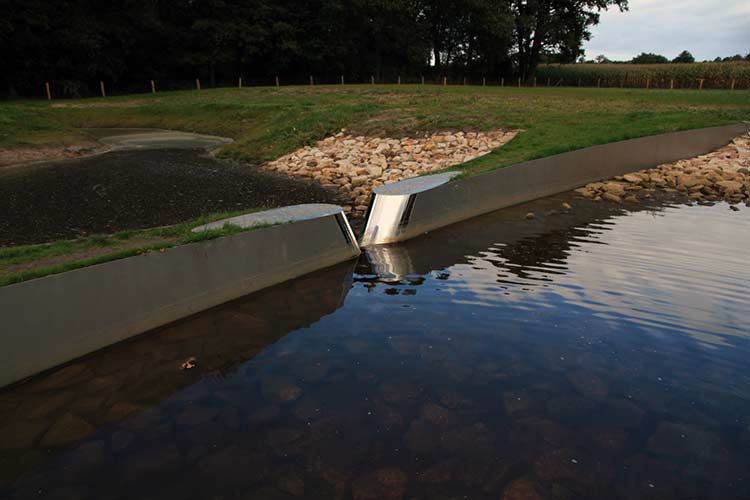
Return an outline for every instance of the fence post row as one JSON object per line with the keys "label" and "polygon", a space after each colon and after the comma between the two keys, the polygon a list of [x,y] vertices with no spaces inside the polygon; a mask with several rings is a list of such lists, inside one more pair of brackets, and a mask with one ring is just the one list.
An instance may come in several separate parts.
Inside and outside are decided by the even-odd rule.
{"label": "fence post row", "polygon": [[[733,78],[728,82],[725,80],[719,82],[714,88],[722,88],[734,91],[737,87],[737,79]],[[45,96],[48,101],[52,101],[51,82],[44,82]],[[706,86],[706,78],[698,78],[697,90],[705,90]],[[107,97],[106,90],[104,81],[99,80],[99,88],[101,97]],[[645,89],[652,89],[652,77],[648,76],[645,81]],[[154,80],[149,80],[150,90],[152,94],[156,94],[156,85]],[[673,77],[669,81],[669,90],[675,90],[677,82]],[[628,75],[626,74],[620,81],[620,87],[623,88],[627,85]],[[201,91],[201,83],[199,78],[195,78],[195,89]],[[280,87],[280,78],[277,74],[274,78],[275,87]],[[443,75],[442,80],[442,86],[448,86],[448,77]],[[499,84],[502,89],[505,85],[505,77],[499,78]],[[315,80],[313,75],[309,75],[309,85],[315,85]],[[243,78],[238,76],[238,88],[243,88]],[[653,88],[660,88],[660,82],[665,81],[657,79],[654,83]],[[596,87],[601,89],[602,85],[602,78],[597,78]],[[520,89],[523,85],[523,79],[519,76],[517,84]],[[340,75],[340,84],[345,86],[345,75]],[[374,74],[370,76],[370,84],[375,85],[376,82]],[[482,87],[487,86],[487,79],[485,75],[482,78]],[[534,77],[530,84],[537,88],[537,77]],[[554,86],[563,86],[563,78],[560,78]],[[426,80],[424,75],[420,75],[421,85],[425,85]],[[551,77],[548,77],[546,83],[547,87],[552,87]],[[463,77],[462,82],[464,86],[469,84],[467,77]],[[397,76],[397,84],[402,85],[402,76]],[[582,87],[582,78],[579,77],[577,81],[578,87]],[[637,77],[634,84],[637,89],[640,78]],[[606,81],[608,85],[614,82]]]}

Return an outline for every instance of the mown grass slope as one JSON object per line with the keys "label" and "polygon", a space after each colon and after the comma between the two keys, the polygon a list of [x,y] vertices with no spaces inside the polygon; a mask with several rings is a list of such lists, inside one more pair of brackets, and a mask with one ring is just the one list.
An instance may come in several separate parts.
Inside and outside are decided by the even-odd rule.
{"label": "mown grass slope", "polygon": [[154,127],[184,130],[232,137],[236,141],[221,150],[220,156],[256,163],[272,159],[345,128],[354,134],[406,135],[439,129],[484,130],[505,127],[525,130],[515,140],[491,154],[458,167],[471,174],[527,160],[598,144],[665,132],[725,124],[750,120],[750,91],[642,90],[637,89],[541,88],[412,85],[273,87],[170,92],[69,101],[21,101],[0,103],[0,149],[61,142],[68,143],[85,133],[76,129],[83,127]]}

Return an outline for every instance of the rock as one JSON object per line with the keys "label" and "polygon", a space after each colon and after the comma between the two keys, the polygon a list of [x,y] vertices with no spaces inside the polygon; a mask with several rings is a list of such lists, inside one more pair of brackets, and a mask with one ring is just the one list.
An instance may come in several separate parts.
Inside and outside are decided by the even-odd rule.
{"label": "rock", "polygon": [[20,419],[14,418],[7,422],[0,423],[0,450],[15,450],[26,449],[32,447],[36,440],[46,429],[49,423],[41,420]]}
{"label": "rock", "polygon": [[567,380],[583,395],[598,398],[606,397],[608,393],[608,385],[597,375],[583,369],[567,373]]}
{"label": "rock", "polygon": [[70,453],[66,454],[64,462],[64,474],[67,480],[74,481],[80,479],[84,479],[86,475],[93,473],[96,469],[102,466],[105,458],[105,446],[103,441],[95,441],[83,444]]}
{"label": "rock", "polygon": [[249,483],[254,483],[259,481],[267,475],[268,471],[265,457],[238,445],[230,445],[211,454],[202,459],[195,467],[194,473],[200,481],[207,481],[211,484],[219,484],[223,487],[231,486],[238,487],[247,487]]}
{"label": "rock", "polygon": [[535,218],[535,214],[532,212],[530,212],[526,214],[525,217],[527,220],[531,220]]}
{"label": "rock", "polygon": [[565,202],[563,202],[562,205],[563,209],[567,210],[571,210],[572,208],[572,207],[569,203]]}
{"label": "rock", "polygon": [[708,462],[730,463],[730,455],[719,435],[703,429],[685,424],[666,422],[660,423],[657,429],[649,439],[647,446],[650,453],[671,456],[679,459],[690,458]]}
{"label": "rock", "polygon": [[423,419],[415,419],[410,425],[404,437],[404,441],[407,448],[411,451],[417,453],[427,453],[437,450],[440,444],[440,436],[436,429],[431,426]]}
{"label": "rock", "polygon": [[732,205],[728,208],[730,208],[730,210],[737,212],[741,211],[740,210],[737,206]]}
{"label": "rock", "polygon": [[370,474],[360,477],[352,482],[352,495],[355,500],[400,500],[404,498],[408,477],[404,472],[397,468],[392,467],[377,470]]}
{"label": "rock", "polygon": [[630,173],[623,176],[622,176],[625,181],[636,184],[643,182],[643,177],[640,175],[636,173]]}
{"label": "rock", "polygon": [[300,397],[302,393],[301,389],[292,379],[281,376],[267,376],[262,379],[261,390],[265,399],[277,402],[288,402],[293,401]]}
{"label": "rock", "polygon": [[93,426],[81,418],[70,413],[66,413],[56,421],[46,433],[41,441],[41,445],[45,447],[59,447],[85,438],[96,430]]}
{"label": "rock", "polygon": [[457,418],[453,412],[433,403],[428,403],[423,406],[421,410],[421,416],[427,421],[437,426],[446,426],[455,425]]}
{"label": "rock", "polygon": [[504,489],[500,500],[544,500],[545,498],[541,492],[541,488],[534,481],[529,478],[519,478],[514,481]]}
{"label": "rock", "polygon": [[485,423],[477,423],[470,426],[458,428],[444,433],[442,439],[442,447],[451,454],[459,456],[488,456],[494,453],[495,435],[493,431]]}
{"label": "rock", "polygon": [[250,415],[248,421],[251,426],[255,426],[270,422],[274,420],[280,413],[280,408],[275,405],[268,405],[270,406],[265,406],[257,410]]}
{"label": "rock", "polygon": [[621,197],[616,194],[608,192],[606,192],[601,195],[602,199],[606,201],[617,203],[621,203],[622,201]]}
{"label": "rock", "polygon": [[191,404],[186,407],[177,418],[177,425],[191,427],[206,423],[214,419],[218,413],[218,409],[197,405],[193,405]]}
{"label": "rock", "polygon": [[275,476],[274,483],[278,490],[293,496],[303,496],[305,492],[304,472],[299,466],[288,464],[277,469],[274,475]]}
{"label": "rock", "polygon": [[505,392],[503,395],[503,401],[506,413],[510,415],[527,410],[531,405],[531,399],[527,397],[524,393],[516,392]]}
{"label": "rock", "polygon": [[179,452],[173,444],[167,444],[150,448],[144,450],[140,449],[129,459],[123,462],[124,475],[123,477],[129,481],[138,482],[159,479],[174,473],[179,469],[182,460]]}
{"label": "rock", "polygon": [[613,194],[619,196],[623,196],[625,193],[625,186],[618,182],[607,182],[603,185],[602,189],[607,193]]}

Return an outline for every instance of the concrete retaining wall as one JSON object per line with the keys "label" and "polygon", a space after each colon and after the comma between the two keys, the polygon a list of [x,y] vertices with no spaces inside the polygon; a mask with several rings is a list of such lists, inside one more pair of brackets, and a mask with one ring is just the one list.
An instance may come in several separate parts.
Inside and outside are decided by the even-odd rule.
{"label": "concrete retaining wall", "polygon": [[389,243],[407,240],[431,230],[502,208],[576,188],[588,183],[707,153],[725,145],[733,138],[749,132],[750,124],[731,125],[664,134],[602,145],[522,163],[453,182],[444,174],[436,183],[425,190],[424,182],[411,184],[413,180],[375,188],[364,232],[360,242],[361,246]]}
{"label": "concrete retaining wall", "polygon": [[3,323],[0,338],[0,387],[151,329],[261,289],[356,257],[360,252],[344,214],[327,206],[326,215],[170,249],[162,253],[151,253],[50,276],[0,288],[0,317]]}

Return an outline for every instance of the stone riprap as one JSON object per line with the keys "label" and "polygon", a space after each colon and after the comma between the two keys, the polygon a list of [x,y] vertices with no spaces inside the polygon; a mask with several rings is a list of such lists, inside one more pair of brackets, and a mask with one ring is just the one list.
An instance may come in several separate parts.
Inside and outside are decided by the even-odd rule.
{"label": "stone riprap", "polygon": [[436,132],[425,136],[396,138],[364,136],[352,136],[345,129],[335,135],[326,138],[311,146],[307,146],[266,164],[267,169],[289,175],[311,179],[325,186],[336,187],[348,204],[346,211],[357,217],[365,213],[372,188],[386,183],[398,181],[466,162],[484,155],[510,141],[519,132],[515,130],[500,130],[484,132]]}
{"label": "stone riprap", "polygon": [[587,198],[618,203],[625,202],[637,202],[644,198],[649,198],[658,190],[684,195],[690,200],[697,202],[713,202],[723,200],[733,204],[744,202],[750,207],[750,135],[744,135],[735,139],[728,145],[708,154],[617,177],[608,182],[593,182],[575,191]]}

